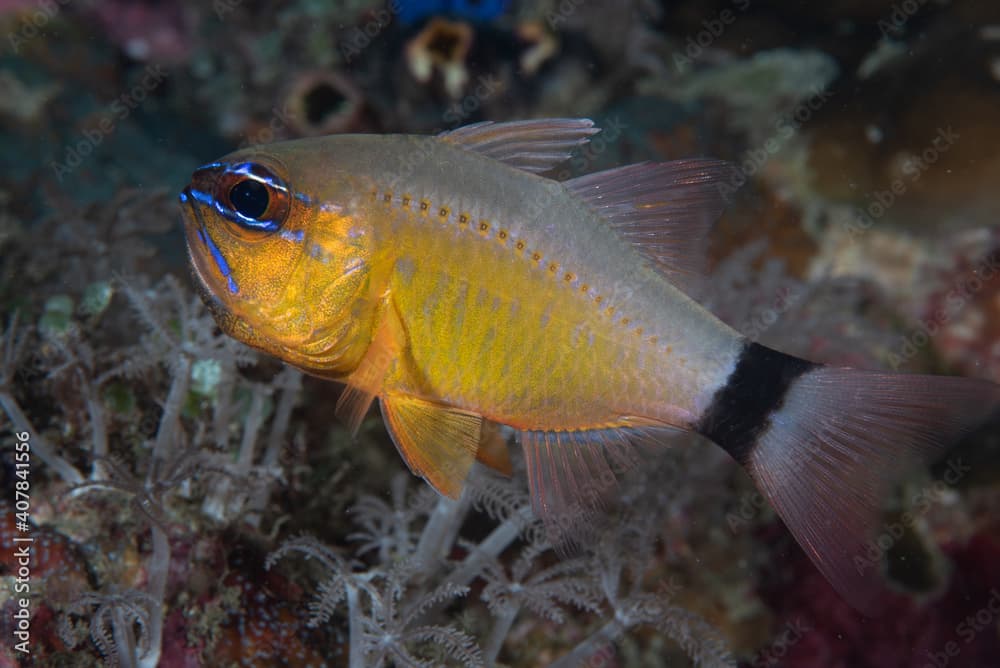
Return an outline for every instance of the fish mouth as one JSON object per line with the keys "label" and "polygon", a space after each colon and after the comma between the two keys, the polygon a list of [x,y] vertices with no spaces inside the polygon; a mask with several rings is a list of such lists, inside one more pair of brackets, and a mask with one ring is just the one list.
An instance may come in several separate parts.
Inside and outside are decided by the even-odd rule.
{"label": "fish mouth", "polygon": [[225,276],[221,267],[214,266],[210,258],[214,255],[221,260],[221,256],[211,237],[191,187],[187,186],[183,189],[179,198],[183,206],[182,213],[188,250],[194,272],[199,282],[211,296],[218,300],[222,294],[233,291],[234,283],[231,276]]}

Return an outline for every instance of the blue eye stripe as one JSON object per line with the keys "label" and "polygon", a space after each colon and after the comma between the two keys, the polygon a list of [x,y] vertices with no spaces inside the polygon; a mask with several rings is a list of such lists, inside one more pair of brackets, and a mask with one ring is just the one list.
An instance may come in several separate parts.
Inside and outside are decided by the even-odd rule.
{"label": "blue eye stripe", "polygon": [[238,287],[231,274],[231,270],[225,258],[212,239],[206,230],[202,236],[210,252],[212,257],[221,274],[226,278],[229,290],[234,294],[238,292]]}
{"label": "blue eye stripe", "polygon": [[238,285],[232,275],[231,269],[223,254],[215,243],[207,229],[197,208],[192,201],[205,202],[211,202],[212,198],[205,193],[187,186],[181,193],[179,197],[180,201],[191,205],[191,209],[198,223],[196,231],[197,237],[208,249],[214,263],[224,278],[226,278],[229,291],[234,294],[239,291]]}
{"label": "blue eye stripe", "polygon": [[190,197],[200,203],[210,206],[214,206],[215,204],[214,198],[206,192],[193,188],[189,188]]}
{"label": "blue eye stripe", "polygon": [[283,192],[287,192],[287,189],[283,183],[269,176],[261,174],[254,170],[254,165],[251,163],[241,163],[225,170],[228,173],[232,173],[246,176],[253,179],[266,184],[274,188]]}
{"label": "blue eye stripe", "polygon": [[254,219],[245,216],[236,211],[233,211],[223,206],[218,201],[215,205],[216,210],[222,215],[233,222],[243,226],[263,231],[271,232],[276,230],[280,227],[278,223],[271,219]]}

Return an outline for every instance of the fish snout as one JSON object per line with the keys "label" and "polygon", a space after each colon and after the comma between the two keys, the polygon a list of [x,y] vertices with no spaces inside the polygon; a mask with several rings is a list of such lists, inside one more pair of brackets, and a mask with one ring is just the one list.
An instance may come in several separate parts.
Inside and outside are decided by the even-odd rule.
{"label": "fish snout", "polygon": [[196,190],[210,192],[213,188],[224,168],[223,163],[210,163],[196,168],[192,174],[190,187]]}
{"label": "fish snout", "polygon": [[192,207],[199,203],[209,205],[214,201],[214,193],[223,166],[219,163],[212,163],[196,168],[192,174],[191,181],[181,192],[179,196],[179,201]]}

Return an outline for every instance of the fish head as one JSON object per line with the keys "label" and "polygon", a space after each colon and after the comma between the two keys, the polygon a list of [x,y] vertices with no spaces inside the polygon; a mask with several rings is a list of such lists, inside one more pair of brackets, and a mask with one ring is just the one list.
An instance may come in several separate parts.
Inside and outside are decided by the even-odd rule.
{"label": "fish head", "polygon": [[354,188],[349,174],[338,174],[334,168],[308,169],[309,161],[295,160],[295,147],[278,145],[241,150],[195,170],[190,183],[180,194],[189,257],[202,296],[222,330],[237,339],[280,358],[311,373],[336,378],[349,375],[358,365],[371,339],[376,298],[371,289],[371,236],[365,222],[348,213]]}

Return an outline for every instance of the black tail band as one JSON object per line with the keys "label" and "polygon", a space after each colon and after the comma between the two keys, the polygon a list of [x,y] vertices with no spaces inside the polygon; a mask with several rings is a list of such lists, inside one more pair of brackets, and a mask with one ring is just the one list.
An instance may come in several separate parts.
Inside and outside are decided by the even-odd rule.
{"label": "black tail band", "polygon": [[772,416],[782,405],[789,388],[795,379],[819,365],[751,342],[744,349],[726,384],[717,391],[708,409],[696,425],[695,430],[717,443],[739,462],[745,464],[758,438],[768,427]]}

